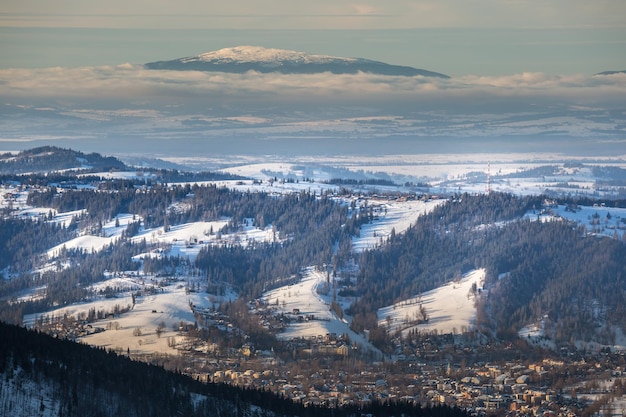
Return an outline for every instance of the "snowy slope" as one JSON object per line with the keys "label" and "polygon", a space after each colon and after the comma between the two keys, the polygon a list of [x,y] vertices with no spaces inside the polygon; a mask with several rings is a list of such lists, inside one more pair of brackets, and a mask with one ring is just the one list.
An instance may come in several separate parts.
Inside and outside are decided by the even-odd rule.
{"label": "snowy slope", "polygon": [[[131,214],[120,214],[114,219],[103,225],[102,232],[103,236],[83,235],[62,243],[48,250],[46,255],[50,258],[58,257],[62,254],[63,250],[79,249],[89,252],[98,252],[111,244],[115,244],[120,238],[129,223],[141,219]],[[66,213],[58,213],[51,221],[67,225],[71,220],[72,216],[79,214],[79,210]]]}
{"label": "snowy slope", "polygon": [[[436,331],[440,334],[457,333],[470,329],[474,326],[476,314],[475,296],[471,291],[473,283],[478,290],[483,286],[485,275],[485,269],[479,269],[466,274],[459,280],[447,284],[418,296],[378,310],[379,326],[386,328],[392,333],[399,329],[405,334],[414,329],[424,332]],[[429,319],[427,323],[417,324],[415,318],[421,304],[425,307]]]}
{"label": "snowy slope", "polygon": [[417,221],[420,216],[428,214],[431,211],[438,205],[444,202],[443,200],[431,200],[426,202],[418,200],[398,201],[383,199],[368,202],[370,206],[375,205],[378,209],[377,211],[378,215],[376,220],[370,223],[361,226],[360,235],[352,239],[353,249],[356,252],[361,252],[367,249],[372,249],[388,239],[393,230],[398,234],[402,233]]}
{"label": "snowy slope", "polygon": [[313,318],[305,320],[292,322],[286,329],[277,335],[279,339],[288,340],[298,338],[306,338],[324,336],[328,334],[349,335],[350,340],[369,350],[375,350],[366,340],[363,336],[357,334],[350,329],[348,320],[339,318],[330,308],[332,300],[332,292],[326,279],[325,273],[314,268],[307,268],[306,273],[301,281],[292,285],[287,285],[267,292],[261,297],[267,305],[274,306],[274,314],[279,315],[283,314],[290,315],[297,309],[299,316]]}
{"label": "snowy slope", "polygon": [[546,212],[538,215],[527,214],[528,218],[544,221],[549,221],[562,218],[571,221],[573,221],[585,227],[589,233],[616,238],[622,240],[626,233],[626,209],[622,208],[608,207],[602,205],[590,206],[578,206],[570,207],[563,205],[556,205]]}
{"label": "snowy slope", "polygon": [[50,417],[62,415],[62,400],[58,398],[52,385],[44,379],[37,381],[33,380],[20,366],[12,373],[7,372],[2,375],[0,386],[0,415],[7,416],[31,416]]}
{"label": "snowy slope", "polygon": [[[109,312],[113,311],[117,305],[120,308],[132,307],[128,313],[97,321],[94,325],[106,329],[106,331],[90,334],[81,340],[91,345],[128,350],[137,353],[172,352],[172,348],[168,346],[168,337],[176,337],[178,333],[173,330],[180,322],[192,323],[196,320],[189,304],[191,303],[199,308],[208,308],[226,299],[236,299],[236,294],[228,293],[224,298],[205,293],[187,291],[187,285],[191,278],[174,282],[165,282],[152,276],[139,275],[110,279],[93,286],[93,291],[98,291],[108,286],[126,289],[114,299],[98,296],[87,302],[77,303],[41,314],[29,314],[24,316],[24,322],[27,327],[32,327],[37,319],[42,316],[77,316],[81,314],[87,315],[90,309]],[[140,290],[142,295],[135,297],[136,305],[132,305],[132,293]],[[155,329],[162,324],[166,324],[162,334],[158,335]],[[136,335],[135,329],[140,329],[141,335]]]}

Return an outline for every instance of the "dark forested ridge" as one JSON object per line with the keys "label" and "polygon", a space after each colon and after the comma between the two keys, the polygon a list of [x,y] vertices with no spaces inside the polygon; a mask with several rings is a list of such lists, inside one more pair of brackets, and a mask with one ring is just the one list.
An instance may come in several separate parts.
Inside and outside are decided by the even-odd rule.
{"label": "dark forested ridge", "polygon": [[52,146],[45,146],[20,152],[18,155],[6,154],[0,155],[0,173],[5,174],[15,174],[35,172],[46,172],[80,168],[87,169],[108,170],[112,169],[121,170],[127,168],[122,162],[113,157],[105,157],[96,153],[87,154],[69,149],[64,149]]}
{"label": "dark forested ridge", "polygon": [[54,415],[87,417],[92,416],[218,416],[358,416],[365,415],[388,416],[412,415],[417,416],[464,416],[469,415],[458,409],[445,406],[427,407],[400,402],[372,403],[363,408],[357,407],[328,408],[315,406],[306,407],[266,391],[239,388],[223,384],[201,383],[187,376],[103,350],[54,338],[43,334],[0,322],[0,414],[19,417],[33,415],[50,416]]}
{"label": "dark forested ridge", "polygon": [[[38,256],[44,251],[72,237],[73,234],[71,230],[52,223],[34,222],[30,220],[26,221],[13,218],[2,218],[0,221],[0,271],[10,265],[12,269],[19,271],[26,271],[32,269],[36,264]],[[28,238],[25,242],[24,238]]]}
{"label": "dark forested ridge", "polygon": [[[86,154],[82,152],[53,146],[44,146],[23,151],[17,154],[8,153],[0,154],[0,180],[10,180],[17,181],[23,184],[63,184],[69,187],[74,184],[102,181],[97,175],[89,176],[90,174],[114,171],[122,171],[135,169],[115,157],[92,153]],[[158,183],[201,181],[232,179],[243,179],[235,175],[216,172],[199,172],[183,171],[176,169],[162,169],[141,167],[137,170],[146,177],[121,180],[109,180],[106,184],[100,183],[110,189],[119,189],[125,186],[150,185]],[[82,174],[81,180],[77,182],[76,173]]]}
{"label": "dark forested ridge", "polygon": [[364,252],[360,261],[359,286],[365,294],[359,303],[380,307],[434,288],[460,276],[464,273],[481,266],[480,258],[488,231],[477,231],[476,227],[517,218],[533,208],[541,206],[541,198],[537,197],[520,198],[506,194],[493,193],[487,196],[461,195],[434,209],[432,213],[423,217],[403,234],[392,234],[388,242],[380,248]]}
{"label": "dark forested ridge", "polygon": [[[493,258],[483,260],[492,272],[492,288],[483,307],[488,311],[495,322],[489,324],[506,337],[513,335],[522,327],[543,317],[548,332],[557,342],[566,343],[577,339],[611,345],[615,343],[615,334],[605,326],[611,324],[623,328],[626,324],[626,245],[614,239],[585,236],[585,231],[565,222],[542,223],[526,221],[514,224],[505,229],[496,231],[494,239],[512,243],[503,247],[487,247]],[[498,280],[497,274],[507,274]]]}

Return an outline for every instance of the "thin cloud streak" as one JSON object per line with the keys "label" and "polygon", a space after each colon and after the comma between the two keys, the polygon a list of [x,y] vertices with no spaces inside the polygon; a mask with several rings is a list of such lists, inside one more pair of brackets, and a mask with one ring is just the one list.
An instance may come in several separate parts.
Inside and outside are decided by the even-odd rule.
{"label": "thin cloud streak", "polygon": [[112,0],[105,2],[78,2],[70,0],[51,2],[47,0],[32,0],[27,2],[6,2],[0,6],[0,26],[79,27],[174,28],[219,28],[242,29],[246,28],[285,29],[344,29],[349,28],[374,29],[386,29],[432,27],[494,28],[511,27],[537,28],[558,27],[623,27],[623,18],[626,14],[626,3],[620,0],[600,0],[592,2],[580,0],[554,0],[541,2],[477,0],[469,2],[460,0],[421,1],[403,0],[383,3],[372,0],[355,1],[349,0],[322,0],[306,3],[283,0],[276,0],[270,3],[253,0],[239,0],[227,2],[210,2],[195,0],[175,3],[163,0],[155,0],[149,3],[135,0]]}

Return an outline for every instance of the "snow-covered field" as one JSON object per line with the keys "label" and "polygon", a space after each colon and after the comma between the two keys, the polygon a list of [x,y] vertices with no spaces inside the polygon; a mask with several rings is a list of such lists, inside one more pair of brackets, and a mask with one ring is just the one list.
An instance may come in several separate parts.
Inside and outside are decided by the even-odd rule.
{"label": "snow-covered field", "polygon": [[362,225],[360,232],[360,236],[353,238],[352,242],[354,251],[358,252],[375,247],[388,239],[394,229],[397,234],[402,233],[415,223],[420,216],[427,214],[435,207],[443,202],[442,200],[431,200],[426,202],[417,200],[402,201],[385,199],[368,200],[368,205],[375,208],[377,215],[377,219],[371,223]]}
{"label": "snow-covered field", "polygon": [[[474,283],[477,289],[482,289],[486,272],[482,268],[466,274],[460,280],[452,282],[416,297],[382,308],[378,310],[379,326],[386,328],[392,333],[400,329],[405,336],[410,330],[415,329],[421,332],[431,332],[436,331],[440,334],[454,333],[458,334],[473,328],[476,316],[475,295],[471,290]],[[416,324],[420,309],[420,305],[424,307],[428,317],[428,321],[420,324]]]}
{"label": "snow-covered field", "polygon": [[[120,214],[112,220],[103,225],[102,230],[102,236],[87,235],[83,235],[62,243],[48,250],[47,254],[49,258],[53,258],[59,256],[63,249],[80,249],[89,252],[97,252],[111,244],[113,244],[121,237],[122,233],[131,222],[139,220],[139,218],[130,214]],[[55,215],[52,221],[57,223],[68,224],[73,215],[77,215],[81,212],[79,211],[64,213],[59,213]]]}
{"label": "snow-covered field", "polygon": [[[193,324],[195,319],[190,303],[199,308],[210,308],[226,299],[237,298],[235,293],[228,293],[224,298],[205,293],[187,291],[187,282],[183,280],[170,282],[162,286],[163,282],[152,277],[134,276],[116,277],[92,286],[96,292],[108,287],[126,289],[116,298],[98,297],[92,301],[75,304],[48,312],[42,315],[61,317],[65,314],[76,317],[80,314],[88,315],[89,309],[102,310],[106,312],[113,311],[117,304],[120,308],[132,307],[129,312],[95,322],[93,326],[107,329],[103,332],[91,334],[82,338],[84,342],[92,345],[115,349],[129,350],[133,353],[175,352],[168,344],[168,337],[178,338],[178,327],[180,323]],[[30,328],[42,314],[32,314],[24,316],[24,324]],[[133,308],[131,293],[141,291],[142,295],[135,298],[136,303]],[[160,325],[164,325],[162,334],[158,336],[156,330]],[[137,335],[137,328],[142,335]]]}
{"label": "snow-covered field", "polygon": [[[194,222],[172,226],[165,232],[163,228],[149,229],[142,229],[132,240],[137,243],[144,239],[149,243],[158,243],[168,245],[169,249],[166,255],[187,257],[192,263],[204,244],[240,244],[245,247],[251,242],[269,242],[277,239],[271,226],[261,229],[252,226],[252,220],[248,219],[247,224],[243,226],[240,231],[232,234],[223,234],[218,232],[227,224],[228,219],[209,222]],[[63,249],[80,249],[90,253],[99,251],[118,240],[130,222],[141,220],[139,216],[134,216],[130,214],[120,214],[114,219],[103,225],[102,236],[82,235],[60,244],[48,250],[47,255],[51,258],[57,257],[61,254]],[[52,221],[67,223],[76,212],[56,214]]]}
{"label": "snow-covered field", "polygon": [[[332,282],[327,281],[325,272],[312,268],[308,268],[302,280],[296,284],[284,286],[264,293],[262,298],[273,310],[276,315],[284,314],[290,316],[294,321],[290,323],[288,327],[278,334],[278,338],[284,340],[299,338],[307,338],[334,334],[338,336],[348,335],[351,341],[368,350],[375,350],[362,335],[357,334],[349,328],[349,317],[340,318],[330,310],[332,299]],[[302,316],[302,321],[297,321],[297,316]]]}
{"label": "snow-covered field", "polygon": [[252,226],[252,219],[246,219],[246,224],[242,226],[238,232],[227,234],[219,231],[228,224],[228,219],[216,221],[206,222],[193,222],[172,226],[165,232],[163,228],[142,230],[137,236],[133,237],[133,241],[138,242],[144,239],[149,243],[159,243],[167,246],[166,252],[160,251],[156,254],[152,253],[139,256],[139,258],[147,256],[180,256],[194,262],[201,249],[207,245],[216,245],[237,244],[244,247],[253,242],[272,242],[278,240],[278,234],[273,229],[271,225],[262,229]]}
{"label": "snow-covered field", "polygon": [[337,185],[327,184],[322,182],[292,181],[281,180],[275,181],[265,173],[256,169],[251,169],[249,177],[255,180],[231,180],[207,181],[195,182],[199,185],[211,185],[220,188],[227,188],[235,191],[246,192],[263,192],[275,196],[291,193],[309,192],[318,195],[328,192],[332,192],[338,189]]}
{"label": "snow-covered field", "polygon": [[52,258],[60,256],[64,249],[70,250],[73,249],[80,249],[89,253],[98,252],[117,241],[118,237],[104,237],[88,235],[83,235],[70,240],[52,248],[47,253],[48,257]]}
{"label": "snow-covered field", "polygon": [[[489,188],[494,191],[509,192],[520,195],[541,194],[550,191],[566,194],[595,196],[614,195],[610,189],[598,190],[595,186],[596,178],[591,167],[600,166],[626,168],[625,155],[617,155],[599,160],[593,157],[565,157],[559,154],[545,153],[511,154],[481,153],[448,154],[417,154],[349,157],[351,156],[301,157],[290,160],[264,157],[263,159],[251,157],[234,162],[215,158],[205,162],[207,170],[219,167],[220,171],[262,180],[279,179],[274,184],[282,185],[279,180],[290,178],[300,181],[299,186],[304,185],[303,180],[310,179],[318,183],[334,178],[350,178],[360,180],[375,178],[387,178],[400,185],[410,181],[430,184],[428,191],[434,193],[474,192],[483,193],[487,190],[487,175],[491,177]],[[560,168],[555,175],[531,177],[527,176],[527,171],[544,166],[556,166]],[[169,161],[183,164],[193,162],[186,158],[163,158]],[[585,165],[565,167],[564,160]],[[289,183],[288,187],[297,186]]]}
{"label": "snow-covered field", "polygon": [[626,208],[607,207],[602,205],[569,207],[562,205],[555,205],[546,213],[534,216],[530,214],[527,215],[532,218],[536,216],[539,220],[546,221],[561,218],[576,222],[581,225],[584,225],[588,232],[603,236],[615,237],[619,239],[624,239],[624,235],[626,231]]}
{"label": "snow-covered field", "polygon": [[[187,294],[183,282],[169,287],[164,287],[162,293],[145,295],[136,299],[136,303],[131,312],[119,316],[119,317],[97,322],[97,326],[106,328],[109,322],[116,322],[120,325],[118,330],[113,329],[87,336],[82,339],[85,343],[110,348],[121,348],[125,351],[128,349],[133,352],[149,353],[154,352],[175,352],[168,346],[167,338],[176,335],[179,322],[194,323],[195,319],[189,303],[191,302],[200,307],[210,307],[210,303],[206,294],[194,293]],[[160,324],[165,324],[163,333],[158,337],[156,330]],[[137,336],[136,328],[140,331],[141,335]]]}
{"label": "snow-covered field", "polygon": [[284,286],[265,293],[262,298],[268,305],[276,305],[276,314],[292,314],[296,309],[300,312],[296,315],[307,316],[314,316],[314,319],[299,323],[293,323],[278,336],[283,339],[292,339],[298,337],[322,336],[331,333],[341,334],[347,331],[347,325],[337,318],[329,309],[330,304],[319,291],[328,292],[330,286],[326,281],[326,276],[324,272],[310,268],[302,280],[296,284]]}

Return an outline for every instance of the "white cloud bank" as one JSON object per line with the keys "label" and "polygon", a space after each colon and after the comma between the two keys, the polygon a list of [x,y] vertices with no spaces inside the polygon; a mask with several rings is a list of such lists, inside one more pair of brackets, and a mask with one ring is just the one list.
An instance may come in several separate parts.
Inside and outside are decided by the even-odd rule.
{"label": "white cloud bank", "polygon": [[0,70],[0,95],[5,103],[10,100],[73,100],[137,102],[160,98],[164,104],[177,103],[179,99],[190,100],[219,96],[222,106],[233,100],[289,100],[303,101],[319,99],[350,103],[353,99],[359,103],[380,101],[411,100],[427,103],[431,100],[458,99],[469,97],[508,97],[512,100],[519,97],[535,97],[577,105],[587,105],[591,103],[615,103],[619,106],[625,104],[626,74],[602,76],[575,75],[555,76],[542,73],[526,73],[490,77],[468,76],[449,80],[425,77],[384,76],[360,73],[352,75],[318,74],[299,74],[295,75],[250,73],[238,74],[186,71],[167,71],[147,70],[140,66],[124,64],[117,66],[72,68],[16,69]]}
{"label": "white cloud bank", "polygon": [[493,77],[470,76],[450,79],[381,76],[369,74],[341,75],[328,74],[292,75],[250,73],[238,74],[147,70],[140,66],[125,64],[120,66],[0,70],[0,129],[3,133],[0,140],[10,143],[47,136],[72,138],[97,137],[113,140],[130,136],[147,140],[246,136],[253,139],[306,138],[461,137],[496,137],[514,135],[562,135],[573,137],[595,138],[623,143],[626,139],[626,74],[603,76],[571,75],[556,76],[539,73],[526,73]]}

